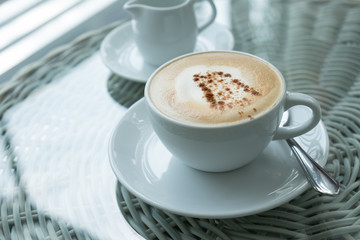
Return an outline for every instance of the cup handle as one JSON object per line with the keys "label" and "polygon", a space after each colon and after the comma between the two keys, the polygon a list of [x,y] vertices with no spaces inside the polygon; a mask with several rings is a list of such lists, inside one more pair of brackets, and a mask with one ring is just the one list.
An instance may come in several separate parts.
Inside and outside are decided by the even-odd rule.
{"label": "cup handle", "polygon": [[283,139],[287,139],[295,137],[303,134],[307,132],[313,128],[317,125],[321,118],[321,110],[320,105],[317,100],[310,96],[305,94],[297,93],[291,93],[287,92],[286,95],[284,110],[285,111],[296,105],[302,105],[306,106],[312,110],[312,116],[304,122],[298,125],[294,126],[279,127],[273,139],[274,140]]}
{"label": "cup handle", "polygon": [[198,33],[200,33],[202,31],[207,27],[215,20],[217,13],[216,7],[213,1],[214,0],[207,0],[209,3],[211,7],[211,14],[208,21],[202,25],[203,26],[198,27]]}

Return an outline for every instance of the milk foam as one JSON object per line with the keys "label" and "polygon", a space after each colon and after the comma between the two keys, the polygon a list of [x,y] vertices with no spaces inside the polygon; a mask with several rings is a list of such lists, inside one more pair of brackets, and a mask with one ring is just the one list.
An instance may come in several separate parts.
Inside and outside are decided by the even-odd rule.
{"label": "milk foam", "polygon": [[[230,74],[233,78],[243,78],[240,70],[232,67],[222,66],[212,66],[208,67],[205,65],[196,65],[183,70],[175,79],[176,83],[175,87],[177,94],[177,101],[181,102],[194,101],[201,103],[206,104],[206,99],[202,90],[198,85],[201,80],[200,76],[207,76],[208,72],[210,74],[216,72],[221,72]],[[234,93],[237,90],[235,85],[229,84],[225,86],[225,82],[231,81],[231,78],[225,77],[220,78],[220,77],[217,73],[217,79],[215,75],[213,78],[217,80],[224,79],[222,83],[216,81],[217,86],[212,85],[215,89],[217,93],[224,90],[225,87],[229,87]],[[233,96],[239,98],[245,97],[242,91]],[[194,75],[199,75],[199,81],[195,81],[194,80]],[[215,98],[219,101],[221,100],[220,96],[215,94]],[[210,84],[206,84],[208,88]],[[205,80],[207,81],[207,78],[203,78]]]}
{"label": "milk foam", "polygon": [[149,90],[150,97],[156,107],[162,112],[170,117],[178,120],[187,122],[208,124],[229,123],[237,121],[250,120],[275,105],[282,94],[283,88],[281,78],[267,63],[259,59],[246,55],[235,53],[214,52],[212,53],[201,53],[180,59],[162,68],[153,78]]}

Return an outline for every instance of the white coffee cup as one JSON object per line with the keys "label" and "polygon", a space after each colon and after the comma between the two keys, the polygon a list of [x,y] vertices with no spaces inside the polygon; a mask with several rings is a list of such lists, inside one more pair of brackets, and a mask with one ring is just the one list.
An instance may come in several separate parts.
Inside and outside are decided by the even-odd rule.
{"label": "white coffee cup", "polygon": [[[241,167],[256,158],[272,140],[291,138],[305,133],[317,125],[321,116],[321,110],[318,102],[313,98],[304,94],[287,92],[283,76],[273,65],[262,59],[246,53],[231,51],[212,51],[210,52],[194,53],[185,55],[172,60],[161,66],[153,73],[146,84],[145,91],[145,100],[153,129],[166,148],[172,153],[174,157],[191,167],[200,170],[212,172],[219,172],[232,170]],[[241,102],[222,110],[220,108],[204,110],[206,114],[210,112],[220,115],[215,119],[222,119],[223,115],[227,119],[227,111],[236,113],[235,106],[250,112],[252,106],[263,107],[262,111],[252,116],[228,122],[210,122],[213,118],[205,118],[204,122],[198,122],[198,119],[188,121],[186,114],[191,111],[187,108],[197,107],[200,103],[193,104],[192,99],[187,102],[183,98],[189,94],[191,87],[184,88],[179,82],[186,78],[186,73],[190,72],[193,76],[199,76],[198,68],[209,69],[208,73],[216,75],[217,70],[228,70],[232,75],[233,79],[217,78],[233,82],[237,74],[243,77],[239,80],[250,83],[262,90],[258,94],[254,89],[252,98],[248,97],[252,102],[246,106]],[[312,110],[312,117],[299,125],[294,126],[278,127],[284,111],[296,105],[304,105]],[[243,89],[248,89],[244,83],[245,87],[239,87],[239,94],[250,94]],[[169,102],[169,106],[162,100],[163,94]],[[172,111],[179,111],[182,110],[181,114],[173,115]],[[202,97],[202,105],[210,104]],[[200,110],[194,111],[196,118]],[[167,74],[175,74],[170,79]],[[274,84],[267,86],[268,81]],[[195,77],[189,82],[196,81]],[[198,83],[194,83],[196,89]],[[217,84],[215,88],[221,88]],[[251,71],[256,71],[255,75]],[[180,99],[175,98],[180,95]]]}
{"label": "white coffee cup", "polygon": [[211,7],[211,12],[207,21],[201,26],[197,28],[197,24],[194,9],[195,0],[152,0],[148,1],[144,0],[132,0],[124,4],[124,9],[130,13],[132,17],[132,28],[136,44],[145,61],[153,65],[158,66],[173,58],[193,51],[196,43],[197,35],[214,21],[216,16],[216,9],[212,0],[207,0]]}

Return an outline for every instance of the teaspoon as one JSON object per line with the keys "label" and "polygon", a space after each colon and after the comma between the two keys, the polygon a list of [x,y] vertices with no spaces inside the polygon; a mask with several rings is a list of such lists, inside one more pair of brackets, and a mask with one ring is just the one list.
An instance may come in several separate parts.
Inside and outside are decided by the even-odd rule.
{"label": "teaspoon", "polygon": [[[324,194],[331,195],[335,195],[339,193],[340,188],[339,183],[326,172],[317,162],[297,143],[295,139],[289,138],[291,139],[286,139],[287,144],[289,145],[296,158],[300,164],[305,173],[307,179],[314,189],[319,192]],[[281,126],[285,125],[289,118],[288,112],[285,112],[282,118],[280,125]]]}

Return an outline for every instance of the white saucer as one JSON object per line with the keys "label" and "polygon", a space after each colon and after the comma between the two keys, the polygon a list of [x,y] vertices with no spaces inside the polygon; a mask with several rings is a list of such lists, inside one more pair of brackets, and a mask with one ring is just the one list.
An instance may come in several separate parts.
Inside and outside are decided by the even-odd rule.
{"label": "white saucer", "polygon": [[[141,82],[146,82],[148,78],[158,67],[145,63],[133,39],[133,34],[131,24],[131,22],[127,22],[113,30],[103,39],[100,50],[103,61],[107,67],[111,69],[115,73],[130,80]],[[233,49],[234,43],[234,39],[232,33],[225,27],[215,22],[199,34],[194,52],[212,50],[229,50]]]}
{"label": "white saucer", "polygon": [[[156,136],[149,122],[145,107],[144,100],[140,100],[129,109],[116,128],[110,141],[109,148],[109,154],[111,165],[118,179],[129,191],[149,204],[174,213],[193,217],[208,218],[223,218],[243,216],[253,214],[276,207],[291,200],[307,189],[309,185],[298,163],[284,141],[273,141],[258,158],[244,167],[230,172],[220,173],[211,173],[198,171],[184,165],[179,161],[173,158]],[[328,136],[324,125],[321,121],[313,130],[297,138],[299,142],[310,155],[322,166],[326,164],[329,146]],[[311,114],[306,108],[299,108],[294,111],[299,122]]]}

